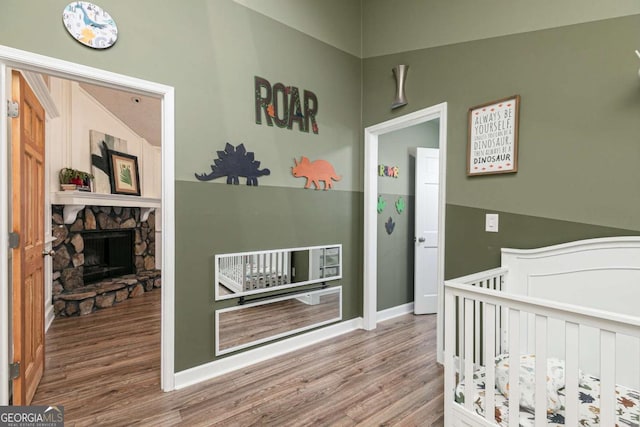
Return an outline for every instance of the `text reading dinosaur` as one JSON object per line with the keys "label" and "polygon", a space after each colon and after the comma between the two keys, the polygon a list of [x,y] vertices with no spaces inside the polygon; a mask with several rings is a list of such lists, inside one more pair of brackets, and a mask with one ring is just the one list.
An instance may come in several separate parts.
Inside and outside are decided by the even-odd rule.
{"label": "text reading dinosaur", "polygon": [[303,90],[303,97],[301,103],[300,90],[294,86],[286,86],[282,83],[278,83],[271,85],[268,80],[261,77],[255,76],[254,80],[256,124],[262,124],[262,113],[264,112],[265,119],[267,126],[273,126],[274,122],[277,127],[284,128],[293,129],[293,125],[297,124],[299,130],[307,133],[311,130],[314,134],[318,134],[318,125],[316,119],[318,108],[318,101],[316,95],[312,92],[307,90]]}

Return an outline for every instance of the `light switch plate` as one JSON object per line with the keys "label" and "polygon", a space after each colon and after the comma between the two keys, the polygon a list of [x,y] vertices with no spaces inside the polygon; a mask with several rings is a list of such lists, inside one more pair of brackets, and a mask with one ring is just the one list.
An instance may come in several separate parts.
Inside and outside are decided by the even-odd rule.
{"label": "light switch plate", "polygon": [[486,219],[485,230],[488,232],[498,232],[499,228],[499,215],[497,214],[486,214]]}

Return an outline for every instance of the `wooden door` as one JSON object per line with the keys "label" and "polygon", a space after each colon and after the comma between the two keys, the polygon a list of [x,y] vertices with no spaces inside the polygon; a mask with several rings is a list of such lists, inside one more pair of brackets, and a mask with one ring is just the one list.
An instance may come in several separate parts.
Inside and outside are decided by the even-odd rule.
{"label": "wooden door", "polygon": [[34,94],[20,74],[14,70],[12,77],[12,92],[13,100],[19,102],[19,117],[11,119],[12,159],[12,231],[19,234],[19,246],[12,251],[12,281],[13,303],[12,307],[13,361],[20,363],[20,376],[13,381],[13,405],[29,405],[44,371],[44,263],[43,259],[44,239],[44,223],[45,121],[44,110]]}
{"label": "wooden door", "polygon": [[438,262],[439,250],[438,246],[439,168],[439,149],[417,147],[416,151],[415,182],[415,198],[416,202],[415,215],[415,235],[414,302],[414,314],[429,314],[437,312],[438,290]]}

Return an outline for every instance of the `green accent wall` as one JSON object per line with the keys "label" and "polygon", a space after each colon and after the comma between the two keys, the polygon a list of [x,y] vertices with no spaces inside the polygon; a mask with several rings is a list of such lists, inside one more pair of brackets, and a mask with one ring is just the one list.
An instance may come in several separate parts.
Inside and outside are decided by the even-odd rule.
{"label": "green accent wall", "polygon": [[[103,0],[99,4],[116,19],[120,33],[118,42],[109,50],[94,50],[76,43],[63,28],[61,13],[70,0],[4,0],[0,17],[0,44],[175,87],[176,273],[175,367],[178,372],[214,360],[214,310],[232,304],[213,302],[213,262],[215,254],[243,251],[341,243],[343,247],[343,313],[346,320],[362,315],[363,128],[442,102],[448,102],[446,278],[498,265],[500,246],[530,247],[602,235],[636,234],[640,232],[640,96],[636,50],[640,39],[640,15],[630,16],[423,49],[393,45],[404,52],[364,59],[333,46],[356,46],[351,40],[332,40],[330,45],[305,33],[304,24],[296,30],[232,0],[174,2]],[[469,107],[515,94],[521,95],[518,174],[470,178],[466,176],[467,112]],[[254,76],[312,91],[317,95],[319,135],[255,124]],[[197,182],[193,173],[206,172],[225,143],[242,144],[272,173],[259,179],[260,187],[230,186],[221,181]],[[342,178],[331,191],[303,190],[304,180],[290,175],[294,157],[329,160]],[[402,62],[410,66],[406,84],[408,106],[390,111],[396,86],[391,69]],[[484,212],[500,212],[500,233],[484,233]],[[419,14],[414,12],[402,31],[426,25]],[[378,247],[398,255],[407,242],[398,241],[397,248],[382,242]],[[396,305],[409,296],[394,300],[380,291],[384,307]],[[364,46],[375,42],[368,29],[364,33]],[[441,15],[431,18],[455,26]],[[516,27],[530,18],[526,15],[515,22]],[[483,14],[477,14],[476,22],[483,26]],[[408,266],[397,264],[409,277]],[[369,3],[361,2],[366,17]],[[386,190],[390,196],[404,191]],[[388,237],[382,228],[378,239]],[[307,10],[318,10],[319,1]],[[564,19],[550,26],[567,24]]]}
{"label": "green accent wall", "polygon": [[[382,193],[383,198],[387,201],[387,205],[383,212],[378,214],[377,237],[377,310],[379,311],[414,302],[414,254],[415,218],[414,214],[415,208],[415,196]],[[400,214],[396,211],[395,203],[399,197],[403,198],[406,204],[405,210]],[[386,232],[385,224],[390,217],[395,224],[394,230],[391,235]]]}
{"label": "green accent wall", "polygon": [[[568,221],[564,221],[547,218],[448,204],[446,208],[446,229],[445,280],[500,266],[502,247],[525,249],[540,247],[584,239],[614,236],[640,235],[640,230],[625,229]],[[486,213],[497,213],[499,217],[499,229],[497,233],[484,231]]]}
{"label": "green accent wall", "polygon": [[343,278],[329,284],[343,286],[343,320],[362,316],[362,216],[363,194],[358,192],[312,190],[257,186],[253,187],[177,181],[176,186],[176,327],[175,335],[176,351],[176,372],[214,360],[214,310],[234,305],[237,299],[214,302],[214,256],[218,254],[248,251],[334,244],[343,244]]}
{"label": "green accent wall", "polygon": [[474,0],[458,0],[454,1],[442,0],[366,0],[362,9],[363,47],[364,57],[372,57],[494,37],[578,24],[640,13],[640,3],[636,0],[618,0],[605,2],[597,0],[537,0],[533,2],[505,0],[478,1]]}
{"label": "green accent wall", "polygon": [[[321,158],[331,162],[342,180],[334,185],[337,190],[354,191],[362,188],[362,174],[349,172],[358,170],[361,162],[361,59],[230,0],[191,0],[187,3],[167,2],[160,5],[154,0],[138,0],[131,2],[104,0],[99,3],[117,22],[120,37],[114,46],[105,50],[95,50],[79,44],[68,34],[62,23],[62,12],[69,0],[47,0],[27,3],[19,0],[5,0],[0,17],[0,44],[169,85],[175,87],[175,180],[196,181],[194,174],[209,171],[217,150],[223,150],[227,141],[235,146],[241,143],[272,173],[260,180],[260,185],[301,188],[305,181],[290,175],[294,159],[304,155],[313,160]],[[256,124],[254,102],[254,76],[263,77],[271,82],[298,87],[302,96],[305,89],[317,95],[319,134],[300,132],[297,125],[291,130]],[[310,14],[323,6],[309,3]],[[299,5],[296,9],[300,13],[303,7]]]}
{"label": "green accent wall", "polygon": [[[361,316],[362,307],[361,262],[362,254],[362,189],[361,59],[304,33],[304,27],[294,29],[231,0],[175,2],[102,0],[100,4],[117,22],[120,37],[114,46],[105,50],[94,50],[78,43],[65,31],[61,13],[70,0],[40,0],[31,2],[3,0],[0,18],[0,44],[175,87],[176,263],[175,370],[180,371],[214,360],[214,308],[226,305],[213,303],[213,256],[218,253],[342,243],[344,247],[343,312],[345,319]],[[283,129],[255,124],[254,75],[270,81],[311,91],[317,96],[319,134]],[[227,142],[236,145],[243,143],[272,174],[259,178],[259,187],[226,185],[224,178],[204,183],[197,181],[194,174],[208,172],[218,150],[223,150]],[[302,190],[306,180],[290,175],[294,160],[302,156],[330,161],[342,179],[329,191]],[[330,4],[306,4],[310,16],[326,7],[325,15],[331,12]],[[354,46],[353,40],[338,40],[348,33],[332,32],[333,44]],[[353,26],[360,26],[360,17],[341,17],[341,23],[354,18]],[[303,15],[305,5],[296,4],[296,14]],[[359,10],[358,2],[346,9]]]}
{"label": "green accent wall", "polygon": [[[498,253],[501,245],[527,247],[611,233],[631,233],[640,229],[639,164],[640,156],[640,108],[638,60],[633,53],[640,35],[640,15],[401,53],[364,60],[363,119],[365,127],[445,101],[448,105],[447,174],[447,205],[487,210],[535,218],[556,224],[581,224],[569,233],[541,227],[530,232],[518,227],[510,228],[507,221],[498,236],[484,232],[484,219],[475,222],[472,230],[467,217],[446,211],[446,276],[450,278],[499,264]],[[467,112],[470,107],[514,94],[521,95],[518,173],[473,177],[466,176]],[[408,106],[393,111],[389,109],[395,85],[391,69],[401,63],[411,66],[406,83]]]}

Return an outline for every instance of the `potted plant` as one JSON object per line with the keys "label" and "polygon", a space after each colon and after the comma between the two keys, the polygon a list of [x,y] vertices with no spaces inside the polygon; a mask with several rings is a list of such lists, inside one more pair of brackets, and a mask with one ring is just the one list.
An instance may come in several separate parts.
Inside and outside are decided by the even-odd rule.
{"label": "potted plant", "polygon": [[93,179],[93,175],[87,172],[70,168],[62,168],[59,173],[59,179],[62,190],[67,191],[77,190],[84,191],[91,191],[91,179]]}

